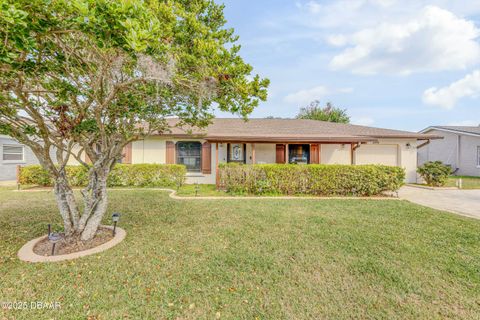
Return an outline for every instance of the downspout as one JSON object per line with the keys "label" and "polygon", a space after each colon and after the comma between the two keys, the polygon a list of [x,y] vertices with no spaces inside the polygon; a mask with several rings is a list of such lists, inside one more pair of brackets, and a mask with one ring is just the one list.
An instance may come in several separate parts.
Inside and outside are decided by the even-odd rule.
{"label": "downspout", "polygon": [[460,142],[461,136],[459,133],[457,136],[457,149],[456,160],[455,167],[456,167],[454,172],[457,172],[459,170],[460,158]]}

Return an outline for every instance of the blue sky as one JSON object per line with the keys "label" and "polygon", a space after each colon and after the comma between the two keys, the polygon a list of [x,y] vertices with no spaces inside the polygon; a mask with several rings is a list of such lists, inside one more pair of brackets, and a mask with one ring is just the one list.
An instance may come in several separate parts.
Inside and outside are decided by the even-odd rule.
{"label": "blue sky", "polygon": [[[294,117],[300,108],[315,99],[348,109],[353,123],[365,125],[417,131],[431,125],[480,125],[480,1],[364,0],[333,1],[295,0],[223,0],[228,27],[233,27],[240,38],[242,57],[255,67],[255,72],[270,79],[269,99],[255,110],[251,117]],[[225,113],[217,116],[232,116]]]}

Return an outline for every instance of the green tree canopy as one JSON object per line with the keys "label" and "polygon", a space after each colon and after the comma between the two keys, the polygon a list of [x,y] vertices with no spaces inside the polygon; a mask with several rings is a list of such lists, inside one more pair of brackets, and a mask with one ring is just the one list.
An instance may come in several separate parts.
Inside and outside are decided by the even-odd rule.
{"label": "green tree canopy", "polygon": [[347,114],[347,110],[335,107],[331,102],[327,102],[325,107],[321,107],[319,100],[315,100],[309,104],[309,106],[302,108],[297,116],[298,119],[308,119],[315,120],[332,122],[341,123],[350,123],[350,118]]}
{"label": "green tree canopy", "polygon": [[[91,238],[106,208],[105,180],[108,173],[122,155],[121,150],[129,142],[152,133],[168,131],[165,119],[174,116],[179,117],[183,125],[204,126],[213,116],[213,107],[246,117],[267,95],[268,80],[252,74],[252,67],[241,59],[233,29],[225,28],[223,6],[207,0],[0,0],[0,132],[10,135],[30,147],[55,180],[55,191],[67,234],[82,234],[83,239]],[[70,157],[74,157],[84,165],[81,154],[86,154],[91,161],[89,186],[83,191],[85,206],[84,213],[80,215],[65,174],[65,167]]]}

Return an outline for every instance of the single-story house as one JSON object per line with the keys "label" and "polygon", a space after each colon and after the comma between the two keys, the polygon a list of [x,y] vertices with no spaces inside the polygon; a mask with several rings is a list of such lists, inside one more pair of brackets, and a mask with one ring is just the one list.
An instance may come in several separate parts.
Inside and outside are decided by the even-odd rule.
{"label": "single-story house", "polygon": [[28,165],[39,164],[38,160],[33,153],[30,148],[21,144],[12,138],[4,135],[0,135],[0,181],[16,181],[16,169],[18,164],[23,166]]}
{"label": "single-story house", "polygon": [[232,162],[251,164],[283,163],[310,164],[343,164],[347,165],[380,164],[403,167],[406,171],[406,182],[417,182],[417,147],[433,139],[441,138],[436,135],[320,121],[297,119],[249,119],[246,123],[243,119],[223,118],[216,118],[208,127],[201,129],[179,127],[177,119],[169,119],[170,132],[156,135],[134,142],[126,148],[123,163],[134,163],[185,164],[188,170],[187,183],[215,184],[217,180],[218,164]]}
{"label": "single-story house", "polygon": [[433,141],[422,148],[418,148],[418,166],[429,161],[441,161],[446,164],[451,166],[456,175],[475,176],[480,176],[480,125],[478,126],[431,126],[419,132],[423,134],[431,134],[444,137],[443,139]]}

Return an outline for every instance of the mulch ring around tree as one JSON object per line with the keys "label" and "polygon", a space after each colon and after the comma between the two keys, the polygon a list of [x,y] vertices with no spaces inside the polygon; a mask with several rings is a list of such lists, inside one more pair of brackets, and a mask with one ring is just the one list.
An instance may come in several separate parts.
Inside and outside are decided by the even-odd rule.
{"label": "mulch ring around tree", "polygon": [[[113,239],[112,229],[107,228],[103,227],[99,227],[96,234],[93,239],[86,241],[82,241],[79,239],[75,239],[67,240],[62,232],[61,235],[61,239],[55,243],[55,248],[54,255],[61,255],[73,253],[87,250],[93,248],[97,247]],[[48,237],[47,237],[36,244],[33,248],[33,252],[38,255],[43,256],[51,256],[53,244],[49,241]]]}

